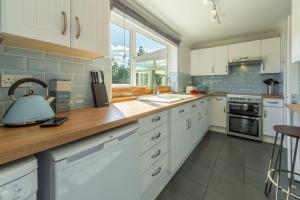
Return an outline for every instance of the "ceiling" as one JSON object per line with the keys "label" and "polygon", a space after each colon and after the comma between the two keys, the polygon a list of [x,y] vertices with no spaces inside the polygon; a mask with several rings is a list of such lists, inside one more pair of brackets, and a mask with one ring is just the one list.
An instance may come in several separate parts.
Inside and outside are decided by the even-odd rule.
{"label": "ceiling", "polygon": [[132,0],[134,1],[147,10],[163,21],[180,34],[181,34],[183,42],[190,45],[205,42],[239,36],[262,33],[278,30],[280,22],[289,15],[291,6],[291,0],[216,0],[221,17],[221,24],[211,21],[211,8],[210,4],[204,4],[204,0]]}

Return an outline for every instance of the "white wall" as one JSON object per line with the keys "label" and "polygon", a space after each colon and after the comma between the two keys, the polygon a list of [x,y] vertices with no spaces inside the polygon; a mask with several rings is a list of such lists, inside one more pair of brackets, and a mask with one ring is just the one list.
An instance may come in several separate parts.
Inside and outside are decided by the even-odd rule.
{"label": "white wall", "polygon": [[178,71],[183,73],[190,74],[190,48],[189,46],[182,43],[178,48]]}

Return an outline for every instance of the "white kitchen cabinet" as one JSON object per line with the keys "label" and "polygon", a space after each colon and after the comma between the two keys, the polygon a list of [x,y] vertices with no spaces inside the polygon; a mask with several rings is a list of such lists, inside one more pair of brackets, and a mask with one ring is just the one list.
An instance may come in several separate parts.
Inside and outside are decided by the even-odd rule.
{"label": "white kitchen cabinet", "polygon": [[283,110],[284,112],[283,105],[283,100],[279,99],[264,99],[263,102],[263,134],[269,136],[275,136],[276,132],[275,132],[273,127],[276,125],[282,125],[283,123]]}
{"label": "white kitchen cabinet", "polygon": [[215,47],[215,55],[214,59],[215,59],[213,74],[216,75],[228,75],[228,46],[218,46],[220,47]]}
{"label": "white kitchen cabinet", "polygon": [[191,70],[190,72],[191,76],[196,76],[200,75],[199,72],[199,50],[192,50],[190,54],[191,58],[190,57],[191,61]]}
{"label": "white kitchen cabinet", "polygon": [[109,17],[110,15],[110,4],[109,0],[72,0],[71,3],[71,47],[74,48],[88,51],[105,53],[105,55],[108,55],[109,41],[109,31],[108,29],[110,21]]}
{"label": "white kitchen cabinet", "polygon": [[191,142],[189,128],[188,111],[189,110],[187,105],[182,105],[184,106],[179,106],[175,108],[171,109],[171,162],[171,169],[172,171],[176,170],[179,166],[184,160],[190,150],[190,140]]}
{"label": "white kitchen cabinet", "polygon": [[214,66],[214,48],[207,48],[205,49],[199,49],[199,75],[211,75],[213,74]]}
{"label": "white kitchen cabinet", "polygon": [[1,0],[1,24],[0,22],[1,27],[0,32],[24,37],[43,41],[57,44],[70,47],[70,0]]}
{"label": "white kitchen cabinet", "polygon": [[226,105],[227,99],[226,97],[216,96],[214,98],[213,96],[212,110],[213,118],[212,125],[214,126],[221,127],[225,128],[226,126],[226,120],[227,116],[226,111]]}
{"label": "white kitchen cabinet", "polygon": [[292,0],[292,32],[291,45],[292,49],[291,56],[292,63],[299,62],[300,60],[300,1],[298,0]]}
{"label": "white kitchen cabinet", "polygon": [[253,41],[241,43],[229,45],[229,59],[235,59],[246,58],[250,58],[261,57],[261,40],[256,40],[258,41]]}
{"label": "white kitchen cabinet", "polygon": [[189,131],[191,141],[190,144],[191,149],[189,150],[191,151],[196,147],[201,139],[202,132],[201,127],[201,115],[198,102],[194,102],[190,107],[191,109],[189,113],[188,117],[190,121],[190,127],[188,131]]}
{"label": "white kitchen cabinet", "polygon": [[280,46],[280,37],[276,37],[276,38],[265,39],[261,41],[262,55],[263,62],[261,66],[261,73],[280,73],[281,69],[281,64],[280,60],[281,56],[280,51],[281,53]]}
{"label": "white kitchen cabinet", "polygon": [[208,127],[207,130],[209,129],[212,124],[212,98],[210,97],[206,97],[206,105],[208,116],[207,114],[208,121],[208,125],[207,123]]}

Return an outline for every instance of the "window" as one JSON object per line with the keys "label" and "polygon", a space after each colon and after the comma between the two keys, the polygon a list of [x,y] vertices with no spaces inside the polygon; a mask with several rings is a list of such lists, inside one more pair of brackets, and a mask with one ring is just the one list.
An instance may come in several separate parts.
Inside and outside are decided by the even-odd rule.
{"label": "window", "polygon": [[[112,66],[112,80],[113,84],[118,85],[147,86],[151,87],[154,83],[158,75],[168,75],[168,51],[169,47],[168,43],[164,40],[129,21],[124,21],[124,18],[113,13],[113,21],[111,24],[111,44]],[[162,85],[168,85],[168,81],[162,78]]]}
{"label": "window", "polygon": [[111,26],[111,44],[112,66],[112,83],[115,84],[131,84],[131,72],[130,57],[131,59],[130,50],[130,42],[131,32],[128,30],[116,24],[112,23]]}

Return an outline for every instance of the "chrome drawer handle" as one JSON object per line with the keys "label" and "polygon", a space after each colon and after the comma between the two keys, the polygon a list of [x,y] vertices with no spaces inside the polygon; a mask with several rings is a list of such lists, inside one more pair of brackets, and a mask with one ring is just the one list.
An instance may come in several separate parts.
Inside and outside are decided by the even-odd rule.
{"label": "chrome drawer handle", "polygon": [[177,112],[179,113],[183,113],[184,111],[184,109],[183,109],[179,111]]}
{"label": "chrome drawer handle", "polygon": [[151,140],[156,140],[156,139],[160,138],[161,134],[160,131],[159,133],[151,138]]}
{"label": "chrome drawer handle", "polygon": [[278,104],[280,102],[268,102],[266,103],[274,104]]}
{"label": "chrome drawer handle", "polygon": [[62,14],[64,19],[63,28],[62,35],[65,35],[67,31],[68,23],[67,15],[65,11],[62,11]]}
{"label": "chrome drawer handle", "polygon": [[81,25],[80,20],[78,16],[76,16],[75,19],[77,23],[78,29],[76,36],[76,39],[79,39],[81,35]]}
{"label": "chrome drawer handle", "polygon": [[161,150],[159,150],[150,157],[153,159],[157,157],[161,154]]}
{"label": "chrome drawer handle", "polygon": [[159,116],[155,117],[150,121],[155,122],[160,121],[161,117]]}
{"label": "chrome drawer handle", "polygon": [[192,108],[195,108],[196,107],[195,103],[193,106],[192,104]]}
{"label": "chrome drawer handle", "polygon": [[201,101],[201,104],[204,104],[204,101]]}
{"label": "chrome drawer handle", "polygon": [[161,172],[162,168],[160,166],[152,175],[153,177],[156,176]]}

